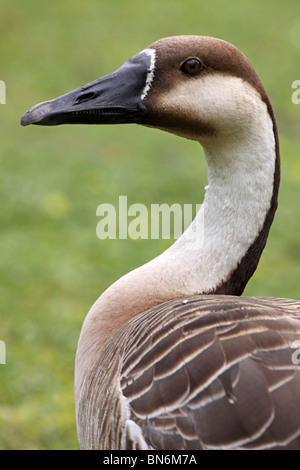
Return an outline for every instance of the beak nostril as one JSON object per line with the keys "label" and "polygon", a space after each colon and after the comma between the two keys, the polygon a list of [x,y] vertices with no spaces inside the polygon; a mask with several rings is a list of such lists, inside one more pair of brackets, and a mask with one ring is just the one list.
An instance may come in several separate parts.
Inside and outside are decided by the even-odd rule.
{"label": "beak nostril", "polygon": [[95,96],[95,93],[93,92],[87,92],[89,93],[84,93],[78,96],[75,102],[75,104],[79,104],[83,102],[87,101],[91,99]]}

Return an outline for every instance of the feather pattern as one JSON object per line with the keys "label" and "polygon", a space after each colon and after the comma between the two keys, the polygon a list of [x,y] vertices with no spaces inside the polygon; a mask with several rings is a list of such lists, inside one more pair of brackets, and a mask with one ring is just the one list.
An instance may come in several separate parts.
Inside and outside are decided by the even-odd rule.
{"label": "feather pattern", "polygon": [[[211,296],[194,296],[187,301],[170,301],[135,319],[130,326],[131,333],[126,346],[121,373],[121,386],[123,395],[128,399],[132,418],[141,429],[145,440],[151,448],[176,449],[202,449],[299,448],[300,440],[300,367],[292,362],[292,344],[300,336],[300,303],[284,299]],[[143,333],[138,327],[142,324]]]}
{"label": "feather pattern", "polygon": [[[166,302],[141,314],[122,327],[120,331],[107,343],[87,377],[88,387],[82,386],[81,404],[89,407],[81,410],[80,416],[85,418],[79,424],[82,442],[89,442],[89,448],[132,449],[295,449],[300,447],[300,366],[292,362],[293,342],[300,337],[300,302],[277,298],[198,295]],[[93,429],[86,423],[93,423]]]}

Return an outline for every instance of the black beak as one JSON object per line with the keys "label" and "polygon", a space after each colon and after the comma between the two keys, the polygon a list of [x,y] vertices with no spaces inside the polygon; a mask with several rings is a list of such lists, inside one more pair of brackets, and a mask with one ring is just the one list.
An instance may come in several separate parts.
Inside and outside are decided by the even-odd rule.
{"label": "black beak", "polygon": [[34,106],[25,113],[21,119],[21,124],[25,126],[30,124],[45,125],[74,124],[107,124],[130,123],[141,123],[145,109],[142,102],[143,92],[146,86],[147,75],[150,71],[151,59],[149,55],[145,52],[141,52],[124,63],[119,69],[112,73],[50,101],[40,103]]}

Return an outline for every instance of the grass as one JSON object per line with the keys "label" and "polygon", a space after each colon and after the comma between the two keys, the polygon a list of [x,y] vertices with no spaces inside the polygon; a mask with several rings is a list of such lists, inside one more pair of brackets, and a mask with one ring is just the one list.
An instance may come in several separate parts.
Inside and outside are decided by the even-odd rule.
{"label": "grass", "polygon": [[169,243],[164,240],[98,240],[96,236],[96,207],[103,202],[117,203],[119,195],[128,195],[128,203],[194,203],[202,201],[206,179],[206,170],[200,145],[161,132],[136,126],[65,126],[54,128],[20,127],[19,120],[24,111],[37,102],[52,98],[114,70],[128,58],[159,38],[176,34],[201,34],[219,37],[235,44],[249,57],[262,79],[272,101],[279,127],[282,159],[282,178],[279,207],[267,246],[256,273],[247,286],[245,294],[300,298],[300,215],[300,143],[299,138],[300,106],[291,104],[292,82],[300,77],[299,51],[300,35],[298,0],[283,3],[278,0],[235,0],[206,2],[197,0],[117,0],[113,2],[68,0],[41,3],[37,0],[2,0],[0,23],[2,38],[0,45],[1,68],[0,79],[5,81],[7,89],[6,105],[0,105],[1,147],[0,158],[1,235],[0,292],[1,305],[0,338],[6,345],[6,365],[0,365],[0,449],[77,449],[73,391],[73,364],[81,324],[89,308],[102,291],[123,274],[161,253]]}

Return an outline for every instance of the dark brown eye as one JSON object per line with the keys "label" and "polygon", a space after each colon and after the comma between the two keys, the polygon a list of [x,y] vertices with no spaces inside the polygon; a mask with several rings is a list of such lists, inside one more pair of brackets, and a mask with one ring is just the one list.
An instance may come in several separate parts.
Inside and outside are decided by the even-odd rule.
{"label": "dark brown eye", "polygon": [[202,65],[201,61],[197,58],[189,58],[191,59],[187,59],[182,65],[180,69],[184,74],[191,75],[197,75],[202,69]]}

